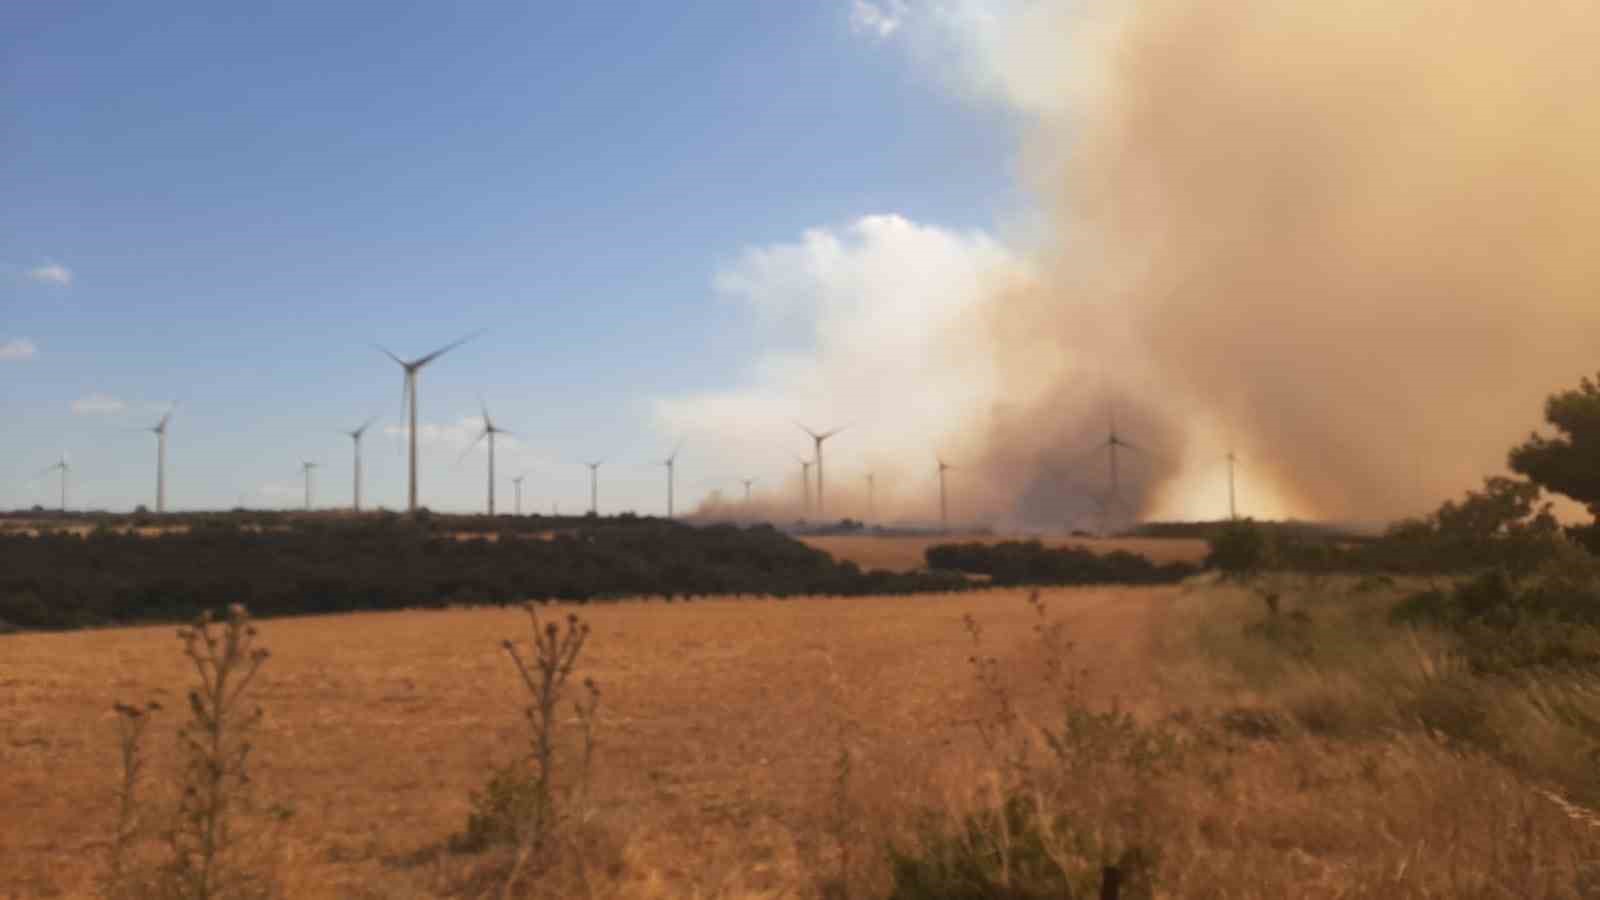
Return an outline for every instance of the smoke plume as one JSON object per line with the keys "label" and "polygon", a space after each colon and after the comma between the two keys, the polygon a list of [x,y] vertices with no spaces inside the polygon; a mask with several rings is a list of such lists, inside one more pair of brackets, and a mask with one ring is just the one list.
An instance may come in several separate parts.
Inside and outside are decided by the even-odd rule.
{"label": "smoke plume", "polygon": [[[940,325],[875,349],[848,346],[919,318],[921,259],[901,255],[874,283],[850,282],[849,309],[808,322],[814,341],[735,396],[842,417],[859,401],[899,427],[865,430],[833,458],[890,473],[903,487],[885,500],[914,517],[932,509],[934,449],[957,456],[962,515],[1021,524],[1066,524],[1106,508],[1108,455],[1095,449],[1114,411],[1121,434],[1140,449],[1121,452],[1123,502],[1144,514],[1211,518],[1226,514],[1226,453],[1237,450],[1241,513],[1367,520],[1416,512],[1502,468],[1506,449],[1537,424],[1543,397],[1600,366],[1600,89],[1600,5],[1553,0],[1527,5],[1411,0],[1308,3],[1291,0],[1150,0],[1136,4],[1050,3],[894,4],[897,39],[927,61],[957,59],[961,89],[1011,105],[1025,135],[1021,177],[1050,216],[1046,236],[1011,250],[978,235],[957,249],[973,270]],[[880,395],[854,361],[886,357],[949,386],[902,401]],[[729,430],[697,397],[663,407],[677,426]],[[834,269],[799,266],[805,278],[766,273],[798,292],[836,283]],[[867,242],[854,255],[895,252]]]}

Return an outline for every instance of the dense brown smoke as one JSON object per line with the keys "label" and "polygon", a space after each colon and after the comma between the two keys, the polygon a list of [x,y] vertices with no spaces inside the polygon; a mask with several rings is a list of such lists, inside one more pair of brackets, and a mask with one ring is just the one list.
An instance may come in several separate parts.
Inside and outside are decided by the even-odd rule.
{"label": "dense brown smoke", "polygon": [[1504,466],[1505,449],[1536,423],[1543,396],[1600,366],[1600,67],[1600,5],[1589,3],[1356,2],[1331,4],[1260,0],[1219,3],[1174,0],[1139,4],[1107,58],[1107,93],[1072,123],[1044,120],[1039,129],[1046,159],[1071,161],[1044,167],[1059,230],[1043,284],[1005,298],[996,310],[1016,335],[1050,333],[1063,354],[1139,377],[1123,386],[1174,432],[1207,424],[1213,438],[1193,441],[1180,469],[1192,473],[1233,443],[1256,485],[1268,478],[1289,511],[1328,517],[1375,518],[1413,511]]}
{"label": "dense brown smoke", "polygon": [[[1090,4],[1036,4],[991,28],[972,55],[1027,122],[1025,175],[1051,213],[1049,232],[1014,269],[995,271],[991,293],[928,352],[962,359],[980,345],[992,369],[992,401],[979,414],[967,405],[941,445],[961,463],[961,515],[1025,525],[1092,524],[1108,497],[1104,439],[1111,407],[1126,438],[1146,451],[1122,453],[1124,503],[1145,515],[1215,517],[1226,513],[1226,452],[1237,450],[1243,513],[1371,520],[1418,512],[1504,468],[1505,450],[1537,425],[1543,397],[1600,368],[1600,4],[1551,0],[1530,5],[1433,0],[1307,2],[1303,0],[1147,0],[1095,19]],[[851,451],[916,490],[900,510],[926,519],[933,509],[931,461],[910,468],[863,436]],[[863,506],[853,482],[838,504],[853,511]]]}

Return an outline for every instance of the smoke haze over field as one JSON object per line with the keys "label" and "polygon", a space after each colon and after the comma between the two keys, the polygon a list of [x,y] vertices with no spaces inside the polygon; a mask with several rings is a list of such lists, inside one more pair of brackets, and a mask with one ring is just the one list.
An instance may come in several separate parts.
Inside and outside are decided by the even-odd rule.
{"label": "smoke haze over field", "polygon": [[1151,516],[1215,517],[1226,513],[1224,453],[1238,449],[1243,513],[1368,519],[1416,512],[1502,468],[1506,449],[1537,424],[1544,395],[1600,368],[1600,66],[1600,6],[1552,0],[1515,9],[1509,4],[1162,0],[1117,6],[1088,3],[857,3],[875,10],[863,40],[908,46],[922,62],[960,73],[959,86],[1012,107],[1024,143],[1021,177],[1048,216],[1048,226],[1012,244],[883,215],[749,254],[724,269],[718,289],[760,311],[774,346],[746,387],[662,403],[662,419],[677,431],[711,434],[729,459],[772,459],[774,442],[809,452],[787,415],[810,416],[813,427],[862,422],[828,446],[839,512],[859,512],[861,471],[878,471],[882,512],[925,519],[935,512],[934,452],[952,457],[952,513],[1020,524],[1057,524],[1091,515],[1104,488],[1104,454],[1092,453],[1113,405],[1124,435],[1148,452],[1124,454],[1125,498]]}

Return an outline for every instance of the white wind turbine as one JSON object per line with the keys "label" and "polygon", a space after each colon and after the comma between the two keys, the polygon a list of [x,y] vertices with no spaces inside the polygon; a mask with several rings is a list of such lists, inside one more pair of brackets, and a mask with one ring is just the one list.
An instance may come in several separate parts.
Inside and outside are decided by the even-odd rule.
{"label": "white wind turbine", "polygon": [[809,516],[811,507],[811,497],[810,472],[813,462],[797,455],[795,458],[802,468],[802,516]]}
{"label": "white wind turbine", "polygon": [[667,477],[667,519],[673,518],[674,512],[674,498],[675,462],[684,442],[681,438],[670,456],[661,462],[666,467]]}
{"label": "white wind turbine", "polygon": [[598,481],[597,474],[600,467],[604,464],[604,460],[583,463],[590,471],[591,504],[590,507],[590,514],[597,516],[598,512],[597,498],[598,496]]}
{"label": "white wind turbine", "polygon": [[495,437],[500,434],[513,435],[514,433],[495,425],[490,415],[485,402],[480,398],[484,428],[462,455],[462,460],[481,442],[486,438],[488,442],[487,510],[487,514],[491,517],[495,515]]}
{"label": "white wind turbine", "polygon": [[747,507],[751,502],[751,492],[753,483],[757,480],[755,477],[743,477],[741,481],[744,487],[744,502]]}
{"label": "white wind turbine", "polygon": [[362,496],[362,468],[361,441],[364,434],[376,420],[374,416],[355,429],[344,433],[353,440],[354,449],[353,492],[353,511],[359,514],[361,510]]}
{"label": "white wind turbine", "polygon": [[381,345],[376,347],[403,368],[404,374],[402,401],[402,418],[408,420],[409,459],[408,482],[408,512],[415,513],[418,507],[417,462],[417,376],[421,369],[447,352],[484,333],[480,331],[449,344],[425,356],[409,361],[402,359]]}
{"label": "white wind turbine", "polygon": [[165,477],[167,428],[175,410],[175,405],[161,419],[155,426],[145,429],[155,434],[158,439],[157,492],[156,501],[156,512],[161,513],[165,511],[166,481]]}
{"label": "white wind turbine", "polygon": [[68,478],[71,466],[64,451],[58,462],[40,471],[36,477],[42,477],[54,471],[60,471],[60,511],[65,512],[67,508],[68,484]]}
{"label": "white wind turbine", "polygon": [[947,498],[945,473],[954,467],[948,464],[940,457],[936,457],[938,468],[940,515],[941,531],[948,532]]}
{"label": "white wind turbine", "polygon": [[828,439],[844,430],[847,426],[843,426],[824,432],[817,432],[796,421],[795,424],[808,434],[814,440],[814,458],[816,469],[816,512],[819,519],[824,516],[824,481],[823,458],[823,443]]}
{"label": "white wind turbine", "polygon": [[520,517],[522,514],[522,485],[526,475],[519,475],[510,479],[514,486],[515,496],[515,514]]}
{"label": "white wind turbine", "polygon": [[313,471],[321,465],[311,461],[304,461],[302,465],[304,480],[304,509],[309,512],[313,506]]}

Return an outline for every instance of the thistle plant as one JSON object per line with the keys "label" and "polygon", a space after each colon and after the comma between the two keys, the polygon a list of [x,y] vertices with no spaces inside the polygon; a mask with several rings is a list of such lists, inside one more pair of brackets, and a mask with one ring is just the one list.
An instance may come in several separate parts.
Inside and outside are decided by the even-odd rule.
{"label": "thistle plant", "polygon": [[253,746],[249,736],[262,717],[260,708],[246,708],[244,697],[269,652],[254,645],[257,632],[243,606],[234,604],[220,623],[207,611],[192,626],[178,631],[186,655],[191,661],[201,683],[188,692],[190,718],[179,731],[179,749],[183,760],[177,813],[168,837],[173,854],[171,870],[173,892],[181,897],[202,900],[237,893],[249,886],[249,876],[231,866],[230,852],[236,843],[234,816],[247,801],[250,782],[248,763]]}

